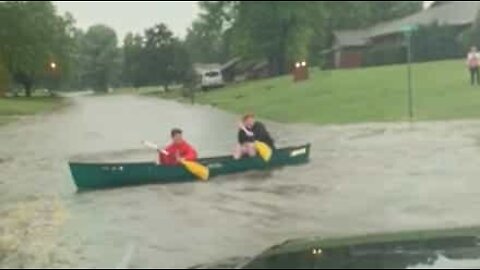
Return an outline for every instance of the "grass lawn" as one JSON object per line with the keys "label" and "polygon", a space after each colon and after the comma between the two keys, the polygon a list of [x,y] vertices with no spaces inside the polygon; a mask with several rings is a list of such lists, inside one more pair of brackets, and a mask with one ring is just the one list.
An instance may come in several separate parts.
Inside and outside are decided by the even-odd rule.
{"label": "grass lawn", "polygon": [[14,120],[18,116],[30,115],[50,111],[59,108],[65,103],[61,98],[49,97],[34,97],[30,98],[22,97],[18,97],[16,98],[0,98],[0,125],[5,124]]}
{"label": "grass lawn", "polygon": [[[407,74],[405,65],[393,65],[389,66],[343,70],[323,71],[316,69],[311,69],[310,80],[298,83],[293,83],[291,76],[286,76],[243,83],[202,94],[197,95],[196,100],[201,103],[213,105],[223,109],[239,113],[253,112],[262,117],[282,122],[304,122],[322,124],[389,121],[398,121],[408,119],[407,99]],[[469,85],[469,76],[462,59],[415,64],[413,68],[414,104],[415,120],[425,120],[475,118],[480,117],[480,86],[473,87]]]}

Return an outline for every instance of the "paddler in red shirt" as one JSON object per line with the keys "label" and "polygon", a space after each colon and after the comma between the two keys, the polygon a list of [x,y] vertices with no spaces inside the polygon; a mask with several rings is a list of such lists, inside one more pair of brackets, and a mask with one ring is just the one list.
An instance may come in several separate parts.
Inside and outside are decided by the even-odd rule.
{"label": "paddler in red shirt", "polygon": [[171,132],[172,143],[163,150],[159,151],[159,160],[162,165],[177,165],[181,160],[194,161],[197,159],[197,153],[195,149],[183,139],[182,133],[182,129],[174,128]]}

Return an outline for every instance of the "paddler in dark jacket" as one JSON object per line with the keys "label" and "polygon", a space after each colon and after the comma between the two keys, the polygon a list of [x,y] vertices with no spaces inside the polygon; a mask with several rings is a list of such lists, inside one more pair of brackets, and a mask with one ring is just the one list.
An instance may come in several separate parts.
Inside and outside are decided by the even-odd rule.
{"label": "paddler in dark jacket", "polygon": [[249,156],[251,157],[256,155],[256,151],[254,143],[257,140],[263,142],[269,146],[273,149],[275,148],[274,141],[267,130],[264,124],[255,120],[254,114],[246,114],[239,125],[238,136],[238,144],[235,150],[234,157],[235,159],[239,159],[244,156]]}

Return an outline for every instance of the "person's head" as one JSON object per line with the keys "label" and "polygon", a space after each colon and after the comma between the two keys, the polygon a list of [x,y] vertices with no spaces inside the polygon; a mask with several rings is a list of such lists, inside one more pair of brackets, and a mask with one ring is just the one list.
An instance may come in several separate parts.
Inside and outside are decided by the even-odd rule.
{"label": "person's head", "polygon": [[182,130],[178,128],[175,128],[171,130],[171,136],[173,143],[177,144],[182,142],[183,140],[182,134]]}
{"label": "person's head", "polygon": [[250,113],[244,115],[242,119],[243,125],[248,128],[252,128],[255,122],[255,118],[254,114]]}
{"label": "person's head", "polygon": [[477,52],[477,47],[476,46],[472,46],[470,49],[471,52]]}

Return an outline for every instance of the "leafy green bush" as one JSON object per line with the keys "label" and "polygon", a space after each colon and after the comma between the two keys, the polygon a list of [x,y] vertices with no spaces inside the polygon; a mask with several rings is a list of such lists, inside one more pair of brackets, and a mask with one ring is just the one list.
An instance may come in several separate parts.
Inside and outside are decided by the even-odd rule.
{"label": "leafy green bush", "polygon": [[471,46],[475,46],[480,47],[480,11],[478,11],[476,18],[474,22],[471,26],[471,27],[466,30],[462,33],[461,38],[462,44],[465,50],[468,50]]}
{"label": "leafy green bush", "polygon": [[379,45],[375,45],[367,49],[365,57],[365,65],[367,66],[386,65],[391,64],[402,63],[406,62],[406,58],[405,47],[400,44],[381,44]]}
{"label": "leafy green bush", "polygon": [[[443,26],[436,23],[426,26],[421,26],[414,32],[411,40],[412,52],[412,61],[419,62],[458,58],[464,55],[465,50],[460,33],[462,29],[456,26]],[[399,33],[400,37],[394,42],[379,44],[375,44],[366,50],[365,63],[366,66],[393,64],[398,63],[405,63],[407,59],[406,52],[406,37]]]}
{"label": "leafy green bush", "polygon": [[10,79],[9,74],[7,70],[4,66],[0,60],[0,97],[3,97],[8,90],[10,82]]}
{"label": "leafy green bush", "polygon": [[414,34],[412,38],[412,45],[413,49],[412,52],[414,61],[418,62],[458,58],[464,55],[464,48],[459,35],[461,28],[454,26],[441,26],[436,23],[426,26],[420,27]]}

